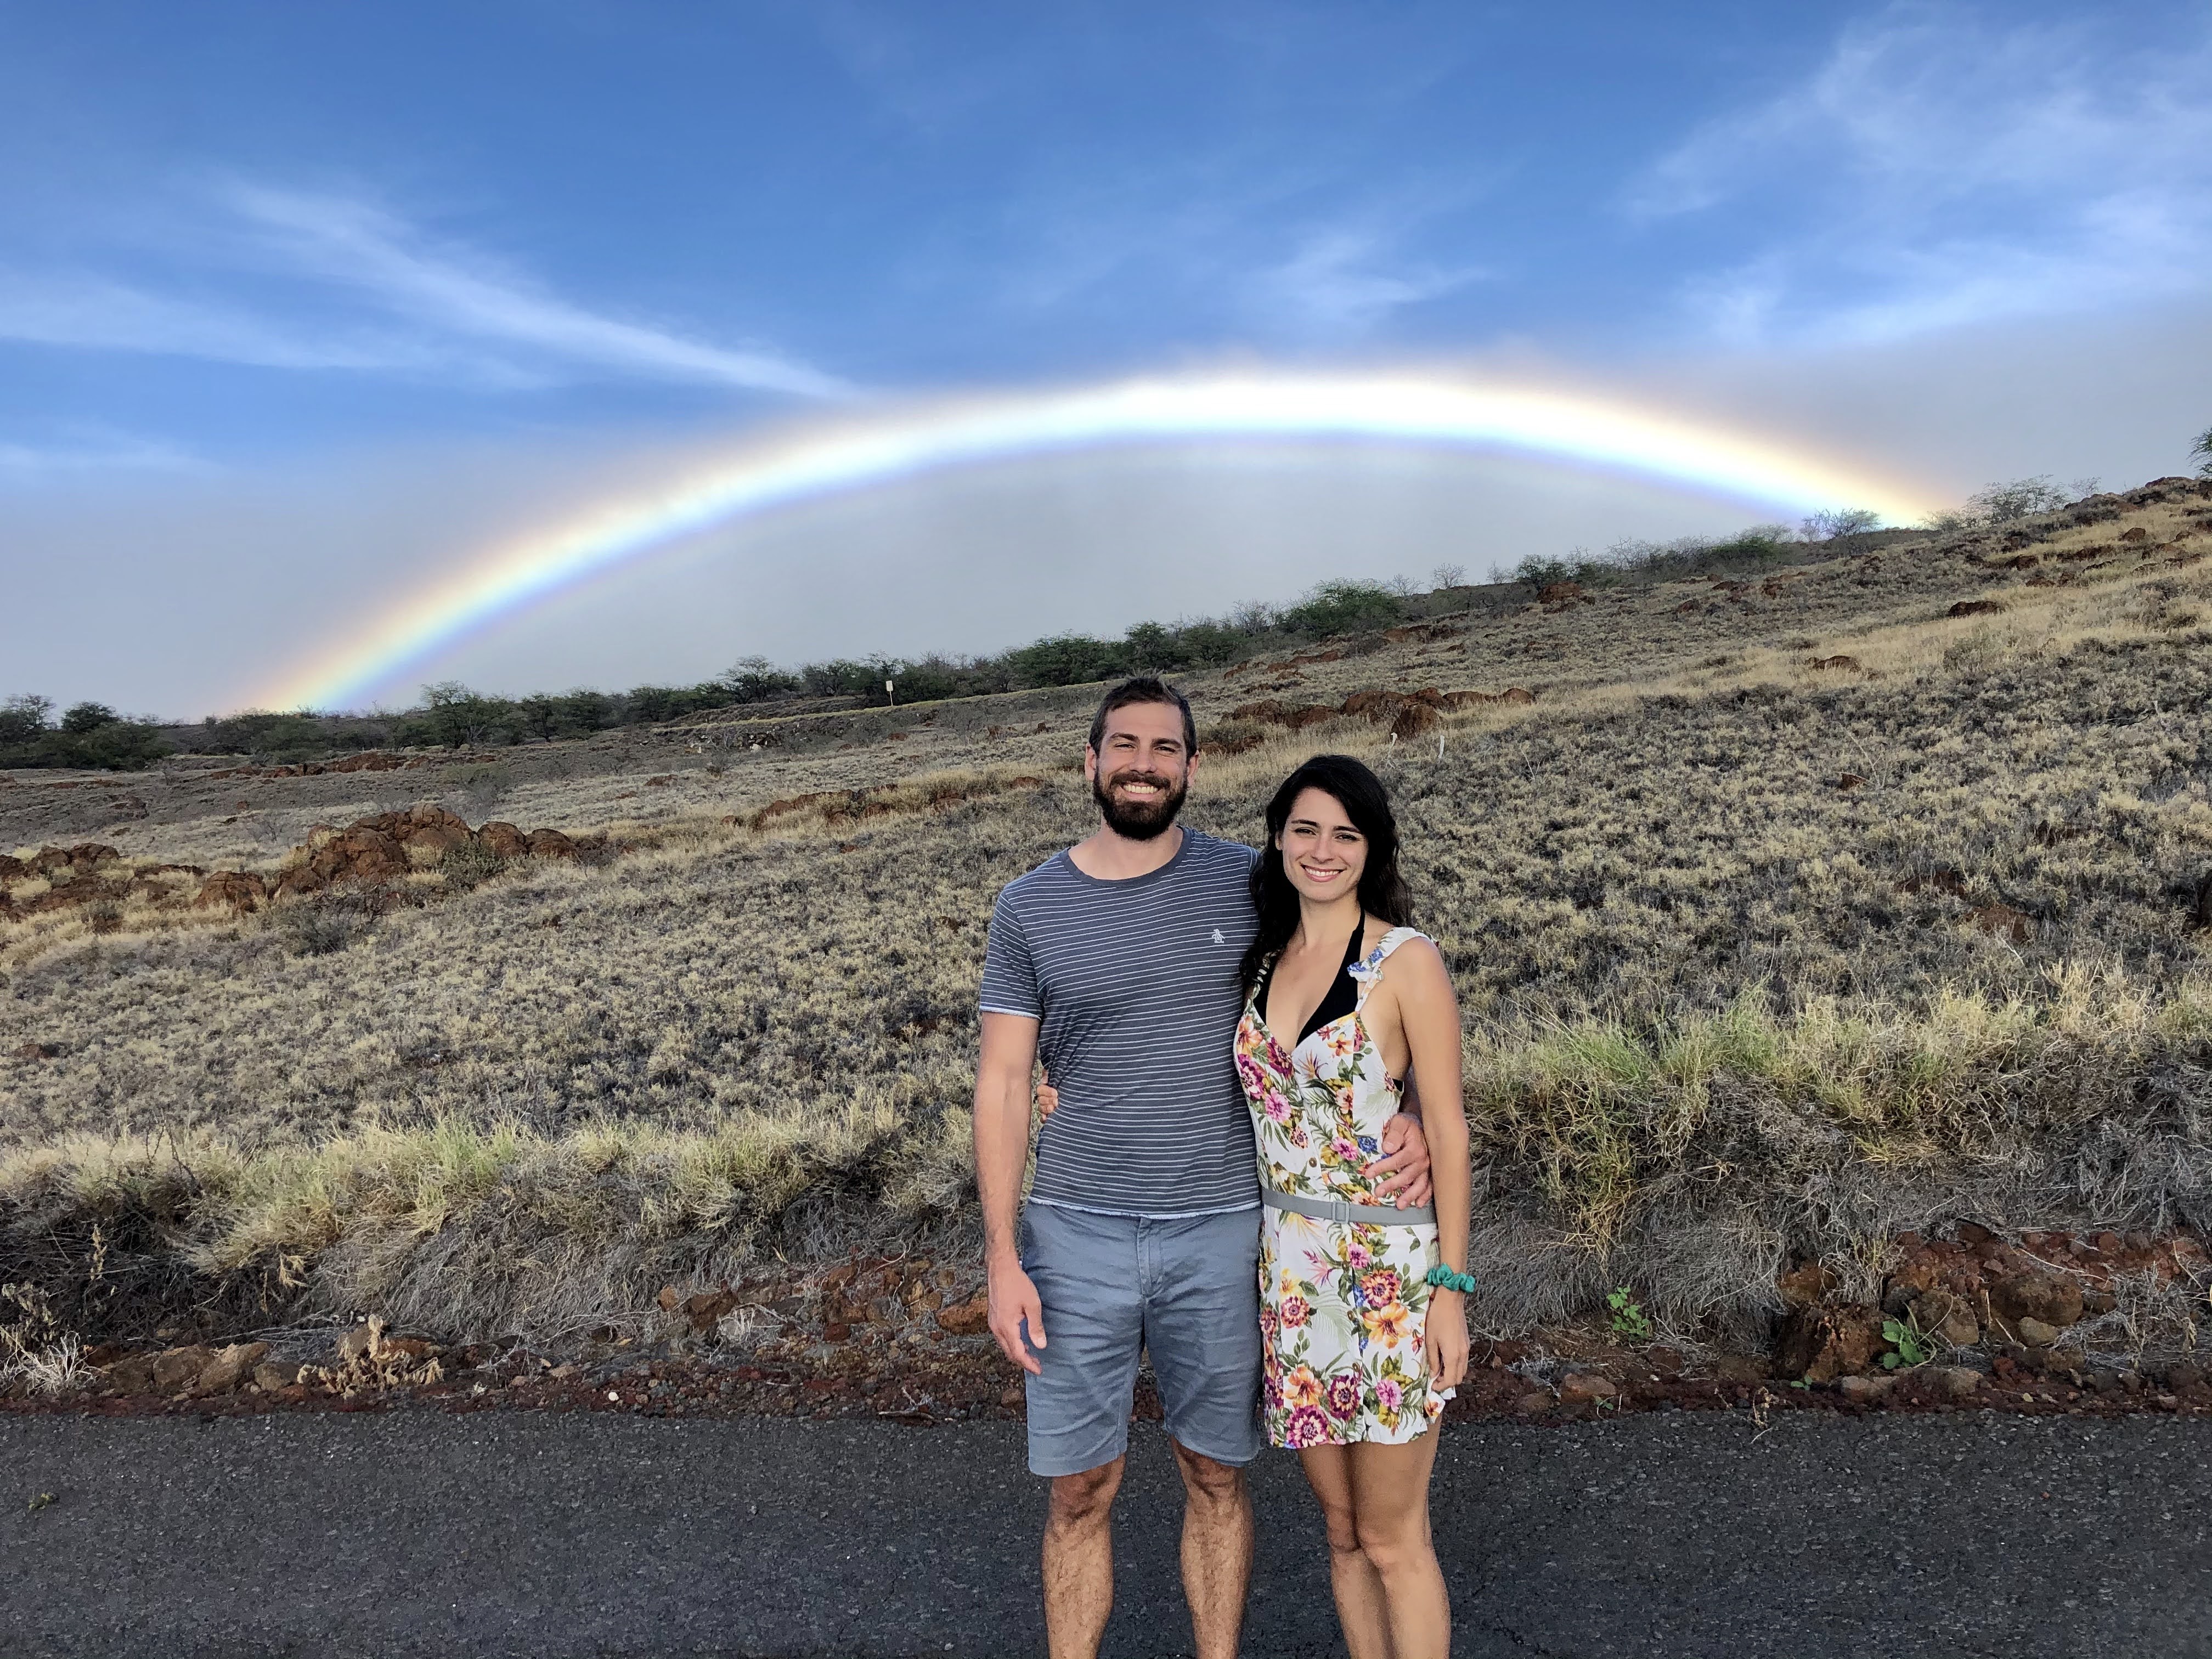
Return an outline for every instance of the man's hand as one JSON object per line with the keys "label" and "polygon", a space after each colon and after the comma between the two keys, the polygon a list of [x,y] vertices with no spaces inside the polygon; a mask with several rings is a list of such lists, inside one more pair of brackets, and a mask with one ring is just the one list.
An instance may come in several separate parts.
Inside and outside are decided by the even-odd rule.
{"label": "man's hand", "polygon": [[[1040,1297],[1032,1282],[1016,1259],[992,1263],[988,1273],[989,1328],[1003,1352],[1030,1374],[1041,1374],[1042,1365],[1030,1348],[1042,1350],[1047,1346]],[[1027,1326],[1028,1343],[1024,1342],[1024,1325]]]}
{"label": "man's hand", "polygon": [[1377,1197],[1395,1202],[1400,1209],[1421,1207],[1430,1203],[1432,1196],[1429,1150],[1419,1119],[1401,1112],[1386,1121],[1382,1138],[1382,1158],[1369,1165],[1366,1173],[1375,1180]]}
{"label": "man's hand", "polygon": [[1048,1119],[1058,1108],[1060,1103],[1057,1089],[1050,1084],[1048,1069],[1041,1069],[1039,1079],[1035,1090],[1035,1103],[1040,1121]]}

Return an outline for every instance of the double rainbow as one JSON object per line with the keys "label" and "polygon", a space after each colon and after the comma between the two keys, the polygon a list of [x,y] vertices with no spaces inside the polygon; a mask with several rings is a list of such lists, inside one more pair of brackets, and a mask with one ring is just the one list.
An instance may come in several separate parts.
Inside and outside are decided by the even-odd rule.
{"label": "double rainbow", "polygon": [[258,707],[353,707],[395,687],[443,654],[577,583],[708,530],[784,507],[951,468],[1053,453],[1190,440],[1345,440],[1518,454],[1685,487],[1764,510],[1796,514],[1841,507],[1869,507],[1893,522],[1917,519],[1929,503],[1901,483],[1716,428],[1587,397],[1415,374],[1249,374],[1136,380],[1091,387],[941,404],[756,443],[649,494],[613,501],[480,553],[459,574],[419,591],[260,689]]}

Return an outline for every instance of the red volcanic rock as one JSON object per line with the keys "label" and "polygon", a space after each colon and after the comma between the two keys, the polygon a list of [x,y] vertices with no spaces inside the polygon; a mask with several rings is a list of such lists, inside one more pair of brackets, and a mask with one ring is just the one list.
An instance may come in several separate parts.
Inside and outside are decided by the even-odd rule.
{"label": "red volcanic rock", "polygon": [[980,1291],[968,1300],[938,1310],[935,1316],[935,1322],[948,1333],[957,1335],[975,1335],[988,1329],[988,1300],[987,1292]]}
{"label": "red volcanic rock", "polygon": [[478,844],[501,859],[513,859],[527,855],[529,850],[528,837],[515,825],[501,821],[491,821],[483,824],[477,833]]}
{"label": "red volcanic rock", "polygon": [[1963,600],[1954,604],[1946,613],[1948,617],[1956,618],[1977,615],[2002,613],[2003,607],[1998,603],[1990,600]]}
{"label": "red volcanic rock", "polygon": [[1778,1278],[1778,1287],[1786,1305],[1793,1309],[1808,1308],[1820,1304],[1838,1284],[1837,1274],[1816,1260],[1806,1261]]}
{"label": "red volcanic rock", "polygon": [[1393,737],[1402,740],[1409,739],[1442,726],[1442,717],[1434,706],[1420,701],[1408,700],[1392,719],[1390,728]]}
{"label": "red volcanic rock", "polygon": [[1375,718],[1388,718],[1405,699],[1403,694],[1384,689],[1368,688],[1356,690],[1347,697],[1340,706],[1340,712],[1346,715]]}
{"label": "red volcanic rock", "polygon": [[1881,1316],[1876,1309],[1857,1305],[1824,1304],[1794,1310],[1783,1322],[1776,1350],[1776,1365],[1783,1373],[1815,1383],[1830,1382],[1843,1375],[1866,1372],[1881,1347]]}
{"label": "red volcanic rock", "polygon": [[1978,908],[1969,914],[1967,921],[1977,928],[1993,936],[2008,938],[2014,945],[2026,945],[2033,939],[2035,927],[2032,919],[2022,912],[2001,903],[1993,903]]}
{"label": "red volcanic rock", "polygon": [[32,866],[24,861],[7,854],[0,854],[0,881],[9,881],[25,877],[32,873]]}
{"label": "red volcanic rock", "polygon": [[345,877],[359,879],[377,879],[404,875],[410,866],[403,846],[385,830],[363,824],[351,828],[334,837],[316,857],[317,872],[332,879]]}
{"label": "red volcanic rock", "polygon": [[1509,688],[1498,696],[1497,701],[1504,703],[1516,705],[1531,705],[1536,700],[1534,694],[1526,689],[1516,686]]}
{"label": "red volcanic rock", "polygon": [[576,843],[568,836],[557,830],[543,829],[532,832],[527,838],[528,850],[532,856],[545,858],[574,858],[577,854]]}
{"label": "red volcanic rock", "polygon": [[1863,666],[1856,657],[1845,654],[1837,654],[1812,659],[1809,666],[1817,671],[1859,671]]}
{"label": "red volcanic rock", "polygon": [[192,902],[195,908],[227,908],[241,914],[258,906],[268,895],[262,877],[247,872],[221,872],[210,876],[203,883]]}
{"label": "red volcanic rock", "polygon": [[2121,532],[2118,539],[2123,543],[2136,544],[2147,542],[2150,537],[2147,526],[2136,526]]}
{"label": "red volcanic rock", "polygon": [[2030,1272],[1998,1280],[1990,1287],[1990,1307],[1996,1317],[2017,1332],[2022,1321],[2033,1321],[2054,1329],[2063,1329],[2079,1322],[2085,1310],[2081,1285],[2069,1274]]}
{"label": "red volcanic rock", "polygon": [[74,872],[93,870],[101,864],[118,860],[121,855],[115,848],[96,843],[82,843],[65,848],[46,845],[28,860],[28,872],[36,874],[53,874],[67,870]]}

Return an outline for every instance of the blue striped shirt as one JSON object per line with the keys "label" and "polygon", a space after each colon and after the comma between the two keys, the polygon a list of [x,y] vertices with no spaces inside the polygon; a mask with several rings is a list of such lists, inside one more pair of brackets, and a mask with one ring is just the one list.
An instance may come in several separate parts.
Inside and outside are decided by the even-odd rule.
{"label": "blue striped shirt", "polygon": [[1031,1201],[1152,1218],[1253,1208],[1259,1201],[1254,1133],[1232,1054],[1243,1000],[1237,965],[1256,928],[1248,882],[1256,855],[1251,848],[1185,829],[1182,846],[1166,866],[1134,878],[1107,881],[1082,873],[1065,851],[1006,886],[994,908],[981,994],[982,1010],[1039,1019],[1039,1051],[1061,1101],[1039,1137]]}

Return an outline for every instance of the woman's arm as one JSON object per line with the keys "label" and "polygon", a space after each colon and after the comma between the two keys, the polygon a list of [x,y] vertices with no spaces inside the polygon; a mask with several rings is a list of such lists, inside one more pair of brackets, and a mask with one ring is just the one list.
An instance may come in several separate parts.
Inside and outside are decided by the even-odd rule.
{"label": "woman's arm", "polygon": [[[1423,1123],[1430,1151],[1441,1258],[1445,1266],[1465,1273],[1471,1206],[1469,1134],[1462,1103],[1462,1030],[1455,991],[1440,954],[1430,942],[1416,939],[1395,952],[1388,966],[1408,1049],[1409,1069],[1422,1079]],[[1427,1333],[1430,1367],[1438,1386],[1454,1387],[1465,1377],[1469,1346],[1462,1294],[1438,1287],[1431,1291]]]}

